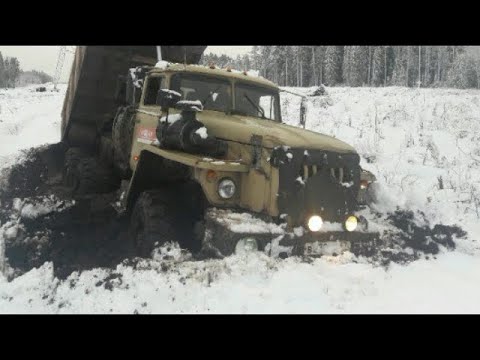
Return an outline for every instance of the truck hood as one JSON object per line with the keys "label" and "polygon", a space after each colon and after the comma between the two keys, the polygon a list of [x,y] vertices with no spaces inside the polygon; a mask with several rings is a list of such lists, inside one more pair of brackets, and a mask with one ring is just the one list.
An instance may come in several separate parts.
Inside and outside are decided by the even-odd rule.
{"label": "truck hood", "polygon": [[252,135],[263,136],[263,146],[272,149],[277,146],[286,145],[293,148],[300,148],[318,150],[332,151],[342,153],[356,153],[355,149],[348,144],[335,138],[311,131],[268,120],[251,117],[236,115],[227,115],[212,111],[206,111],[197,114],[197,119],[205,124],[209,134],[224,140],[250,144]]}

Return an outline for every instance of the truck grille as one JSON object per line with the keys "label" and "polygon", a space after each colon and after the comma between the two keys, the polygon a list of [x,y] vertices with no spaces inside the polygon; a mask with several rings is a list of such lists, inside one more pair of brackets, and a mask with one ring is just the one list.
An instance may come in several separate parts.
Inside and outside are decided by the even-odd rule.
{"label": "truck grille", "polygon": [[[337,182],[342,183],[347,182],[351,180],[351,174],[342,167],[332,168],[329,169],[332,176]],[[301,169],[300,174],[301,178],[305,181],[312,177],[322,168],[318,165],[303,165]]]}
{"label": "truck grille", "polygon": [[[280,148],[277,154],[272,154],[272,166],[278,167],[279,181],[277,203],[280,214],[289,214],[294,224],[303,224],[306,214],[321,213],[322,217],[330,221],[337,221],[340,214],[352,213],[356,206],[356,196],[360,186],[360,159],[357,153],[341,154],[335,152],[319,150],[291,149],[287,150],[293,155],[288,156],[282,153]],[[287,157],[291,161],[285,161]]]}

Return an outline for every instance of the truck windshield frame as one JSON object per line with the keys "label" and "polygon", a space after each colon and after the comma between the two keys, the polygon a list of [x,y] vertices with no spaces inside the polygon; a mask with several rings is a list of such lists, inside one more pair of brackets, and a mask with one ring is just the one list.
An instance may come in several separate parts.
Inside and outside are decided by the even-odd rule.
{"label": "truck windshield frame", "polygon": [[200,74],[184,73],[178,73],[171,76],[170,89],[179,92],[182,96],[181,100],[195,101],[197,100],[201,101],[205,110],[210,110],[228,113],[232,106],[232,83],[227,79]]}
{"label": "truck windshield frame", "polygon": [[268,120],[279,122],[281,122],[279,95],[277,90],[264,86],[262,86],[241,81],[235,82],[235,112],[247,116],[257,117]]}
{"label": "truck windshield frame", "polygon": [[216,111],[232,114],[254,117],[281,123],[280,98],[278,90],[268,87],[249,82],[225,77],[213,76],[206,74],[199,74],[187,72],[181,72],[172,74],[170,81],[170,89],[179,92],[182,96],[181,100],[201,101],[205,110]]}

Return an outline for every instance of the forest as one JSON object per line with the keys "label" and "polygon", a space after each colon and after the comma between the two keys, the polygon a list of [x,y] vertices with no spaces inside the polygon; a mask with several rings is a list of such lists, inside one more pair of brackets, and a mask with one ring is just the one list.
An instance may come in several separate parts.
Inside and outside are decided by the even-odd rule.
{"label": "forest", "polygon": [[52,77],[49,75],[41,71],[32,70],[30,71],[23,71],[17,58],[13,57],[4,57],[0,51],[0,88],[13,88],[17,86],[24,86],[30,84],[41,84],[53,81],[52,80]]}
{"label": "forest", "polygon": [[480,88],[480,47],[470,46],[253,46],[250,53],[232,58],[226,55],[217,55],[208,53],[203,56],[202,63],[208,65],[212,63],[220,67],[230,66],[238,70],[258,70],[260,75],[282,86],[308,87],[323,84],[329,86],[350,86],[354,87],[365,86],[377,87],[385,86],[427,87]]}

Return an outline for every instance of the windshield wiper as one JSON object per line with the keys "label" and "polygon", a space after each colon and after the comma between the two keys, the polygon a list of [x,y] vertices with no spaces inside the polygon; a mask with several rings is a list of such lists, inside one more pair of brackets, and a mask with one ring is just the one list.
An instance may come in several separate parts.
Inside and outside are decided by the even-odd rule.
{"label": "windshield wiper", "polygon": [[262,108],[254,103],[247,94],[244,94],[244,96],[255,109],[260,113],[261,113],[263,119],[266,119],[263,108]]}
{"label": "windshield wiper", "polygon": [[201,102],[203,107],[205,107],[206,102],[208,101],[213,94],[217,93],[217,92],[222,86],[223,85],[219,85],[214,91],[209,92],[208,96],[202,101]]}

